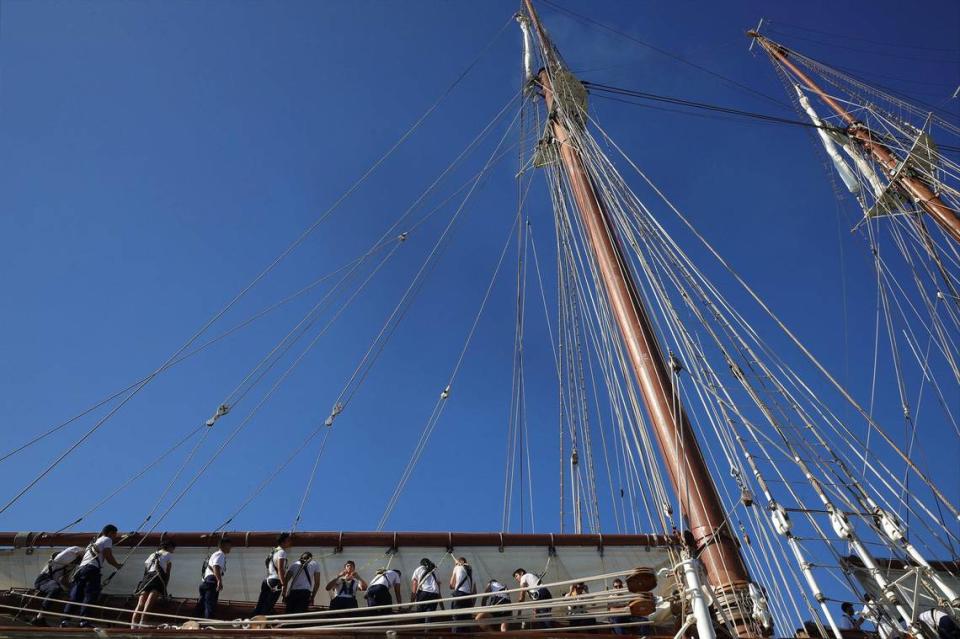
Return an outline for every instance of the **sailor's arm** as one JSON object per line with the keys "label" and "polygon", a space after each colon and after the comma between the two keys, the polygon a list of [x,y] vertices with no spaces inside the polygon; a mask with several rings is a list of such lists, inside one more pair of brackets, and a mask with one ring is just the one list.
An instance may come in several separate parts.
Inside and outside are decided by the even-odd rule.
{"label": "sailor's arm", "polygon": [[116,569],[120,569],[123,565],[115,560],[112,550],[112,548],[106,548],[102,553],[104,559],[111,565]]}
{"label": "sailor's arm", "polygon": [[282,593],[285,595],[287,591],[287,562],[286,558],[280,558],[277,562],[277,574],[280,582],[281,588]]}
{"label": "sailor's arm", "polygon": [[310,600],[312,606],[314,602],[320,587],[319,579],[314,578],[313,583],[314,581]]}

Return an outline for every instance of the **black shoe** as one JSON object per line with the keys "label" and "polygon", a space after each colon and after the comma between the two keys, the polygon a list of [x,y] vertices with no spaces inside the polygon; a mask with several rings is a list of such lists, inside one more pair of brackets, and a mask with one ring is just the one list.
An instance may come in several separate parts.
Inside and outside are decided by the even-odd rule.
{"label": "black shoe", "polygon": [[48,622],[42,617],[38,615],[33,618],[29,622],[29,624],[35,626],[45,627],[49,626]]}
{"label": "black shoe", "polygon": [[65,619],[60,622],[59,627],[64,628],[70,627],[70,622]]}
{"label": "black shoe", "polygon": [[86,620],[82,620],[81,622],[80,620],[79,627],[82,628],[92,628],[94,627],[90,622]]}

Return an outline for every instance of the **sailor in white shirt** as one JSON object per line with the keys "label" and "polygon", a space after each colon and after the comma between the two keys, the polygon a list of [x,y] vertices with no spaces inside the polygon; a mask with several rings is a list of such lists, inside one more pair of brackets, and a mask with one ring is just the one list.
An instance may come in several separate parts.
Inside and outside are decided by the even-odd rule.
{"label": "sailor in white shirt", "polygon": [[860,615],[864,620],[872,622],[875,626],[879,639],[898,639],[902,634],[888,614],[884,610],[874,599],[872,595],[868,593],[864,595],[864,605],[861,610]]}
{"label": "sailor in white shirt", "polygon": [[136,629],[144,624],[146,616],[156,597],[165,595],[167,586],[172,572],[172,555],[177,545],[171,540],[163,540],[156,551],[147,557],[144,563],[144,575],[135,592],[139,597],[132,617],[131,628]]}
{"label": "sailor in white shirt", "polygon": [[[544,600],[551,599],[552,595],[548,589],[541,586],[541,577],[526,571],[522,568],[518,568],[513,574],[514,578],[524,590],[520,592],[519,602],[526,601],[528,597],[534,600]],[[534,610],[536,616],[545,616],[550,614],[551,608],[539,608]],[[534,628],[547,628],[552,625],[550,621],[536,622],[533,625]]]}
{"label": "sailor in white shirt", "polygon": [[313,603],[320,586],[319,564],[313,559],[311,552],[305,552],[289,568],[286,577],[287,584],[286,613],[293,614],[306,612]]}
{"label": "sailor in white shirt", "polygon": [[[87,546],[75,575],[70,592],[71,603],[64,608],[64,615],[71,615],[79,607],[78,614],[82,617],[86,615],[88,604],[95,603],[99,598],[101,590],[101,574],[102,564],[106,562],[118,570],[122,565],[115,560],[112,550],[113,543],[119,537],[117,526],[108,523],[102,530],[96,540]],[[84,627],[93,627],[88,620],[81,620],[79,626]],[[66,617],[61,623],[61,627],[67,627],[71,623]]]}
{"label": "sailor in white shirt", "polygon": [[[505,592],[507,589],[505,585],[494,578],[488,582],[482,602],[482,606],[492,606],[507,605],[511,603],[510,594]],[[478,613],[475,617],[476,621],[481,622],[481,628],[487,631],[494,630],[491,626],[483,624],[482,620],[489,618],[510,618],[513,614],[511,610],[496,612],[484,612]],[[509,621],[503,621],[500,625],[501,632],[506,632],[509,628]]]}
{"label": "sailor in white shirt", "polygon": [[31,625],[44,626],[48,625],[42,614],[50,607],[50,599],[58,599],[62,597],[69,585],[69,579],[72,572],[79,562],[84,552],[84,548],[77,546],[72,546],[53,554],[42,571],[35,579],[34,587],[44,598],[40,604],[40,611],[31,621]]}
{"label": "sailor in white shirt", "polygon": [[211,554],[203,565],[203,579],[199,587],[199,596],[197,605],[196,616],[210,619],[214,618],[219,596],[223,586],[223,580],[226,570],[226,556],[232,550],[232,541],[226,537],[222,537],[219,542],[217,551]]}
{"label": "sailor in white shirt", "polygon": [[[402,603],[400,589],[401,571],[393,569],[382,569],[377,571],[376,575],[371,581],[365,593],[365,599],[368,607],[381,606],[390,606],[393,602],[390,591],[392,587],[397,603]],[[390,614],[392,609],[386,607],[370,611],[372,615],[381,615]]]}
{"label": "sailor in white shirt", "polygon": [[[451,604],[451,609],[462,609],[474,607],[476,603],[476,586],[474,580],[473,569],[464,557],[458,557],[448,584],[454,598]],[[464,621],[471,619],[471,615],[455,615],[454,620]],[[471,628],[454,628],[454,632],[467,631]]]}
{"label": "sailor in white shirt", "polygon": [[927,626],[938,639],[956,639],[960,638],[960,629],[950,616],[942,610],[934,608],[924,612],[919,615],[918,620]]}
{"label": "sailor in white shirt", "polygon": [[357,590],[367,590],[367,584],[356,572],[355,562],[347,561],[344,565],[344,569],[333,579],[325,585],[327,590],[333,593],[330,603],[330,610],[346,610],[359,608],[356,597]]}
{"label": "sailor in white shirt", "polygon": [[[411,586],[414,601],[421,602],[417,607],[418,612],[431,612],[436,610],[439,604],[436,600],[441,598],[439,583],[436,576],[436,566],[429,558],[422,558],[419,565],[412,575]],[[429,618],[423,620],[428,623]]]}
{"label": "sailor in white shirt", "polygon": [[286,576],[287,572],[287,550],[292,546],[292,540],[289,533],[284,532],[278,536],[275,547],[265,561],[265,565],[267,569],[267,574],[261,584],[261,589],[257,604],[252,614],[255,616],[272,614],[279,598],[287,592]]}

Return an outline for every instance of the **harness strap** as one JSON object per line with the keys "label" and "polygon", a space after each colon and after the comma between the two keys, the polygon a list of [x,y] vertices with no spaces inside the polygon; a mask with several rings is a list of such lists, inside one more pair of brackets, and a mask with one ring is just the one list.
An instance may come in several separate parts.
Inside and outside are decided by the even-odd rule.
{"label": "harness strap", "polygon": [[471,592],[473,589],[473,582],[472,571],[465,566],[461,566],[464,571],[464,576],[461,580],[456,586],[455,591],[467,592],[462,590],[463,585],[469,581],[471,584]]}
{"label": "harness strap", "polygon": [[[292,579],[288,583],[288,589],[290,588],[300,575],[300,574],[304,572],[306,566],[303,562],[298,560],[299,567],[296,573]],[[313,585],[311,577],[308,571],[306,575],[309,587],[312,590]]]}
{"label": "harness strap", "polygon": [[[419,593],[422,589],[423,584],[428,576],[434,576],[434,581],[436,584],[436,577],[433,575],[437,567],[435,565],[433,568],[423,574],[418,580],[417,590],[414,594]],[[439,584],[437,584],[438,590],[439,592]]]}
{"label": "harness strap", "polygon": [[343,596],[356,597],[356,592],[357,583],[356,579],[351,579],[349,582],[345,579],[341,578],[341,581],[336,597]]}

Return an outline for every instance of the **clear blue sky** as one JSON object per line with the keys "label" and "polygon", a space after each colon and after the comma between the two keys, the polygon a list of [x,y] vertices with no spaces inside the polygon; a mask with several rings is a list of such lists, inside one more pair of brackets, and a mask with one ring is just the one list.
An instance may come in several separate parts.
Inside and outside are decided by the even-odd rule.
{"label": "clear blue sky", "polygon": [[[517,2],[186,2],[64,2],[1,0],[0,5],[0,447],[4,451],[151,371],[334,200],[422,113],[511,17]],[[804,129],[681,115],[595,100],[593,107],[606,128],[860,398],[868,392],[874,307],[871,269],[862,240],[848,232],[855,219],[851,201],[838,208],[812,137]],[[302,528],[359,530],[374,528],[463,342],[514,212],[516,165],[500,166],[470,203],[451,245],[355,401],[335,423]],[[802,51],[928,102],[943,102],[960,82],[960,4],[943,1],[907,9],[900,2],[805,3],[559,2],[785,102],[784,92],[765,57],[748,54],[744,31],[760,19],[947,51],[880,47],[859,40],[844,46],[780,36]],[[0,516],[0,530],[58,529],[211,413],[219,401],[309,306],[305,297],[158,379],[16,506]],[[508,260],[446,412],[388,526],[393,529],[499,530],[513,335],[513,267]],[[391,222],[518,89],[519,33],[511,24],[447,101],[382,169],[220,325],[225,328],[352,258]],[[441,228],[436,220],[416,234],[161,528],[210,529],[219,523],[313,426],[325,418],[336,395]],[[567,61],[584,79],[791,117],[790,111],[541,5],[542,16]],[[557,530],[556,391],[537,298],[531,299],[529,406],[535,449],[534,495],[537,531]],[[242,529],[289,528],[316,448],[302,456],[231,526]],[[139,523],[183,453],[115,499],[81,527],[93,529],[109,519],[125,530]],[[3,501],[94,421],[88,418],[0,466]],[[955,436],[933,418],[924,424],[925,464],[952,497],[960,502]],[[538,179],[529,210],[540,248],[553,255],[548,199]],[[259,391],[220,423],[199,458],[203,460],[257,399]],[[928,444],[948,441],[948,457]]]}

